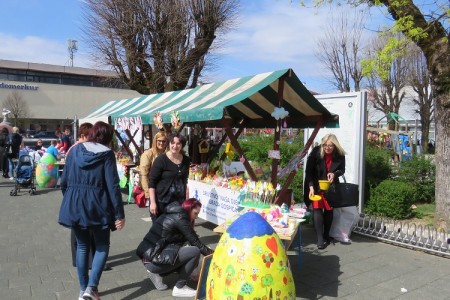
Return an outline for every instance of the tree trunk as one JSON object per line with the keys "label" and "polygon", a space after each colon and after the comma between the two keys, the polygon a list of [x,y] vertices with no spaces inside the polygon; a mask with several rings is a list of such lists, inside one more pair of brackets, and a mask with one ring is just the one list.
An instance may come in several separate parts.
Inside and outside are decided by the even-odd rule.
{"label": "tree trunk", "polygon": [[450,96],[450,91],[446,91],[436,95],[436,114],[437,112],[436,127],[435,155],[436,173],[436,205],[435,224],[440,227],[446,226],[447,231],[450,229],[450,167],[450,108],[442,105],[449,102]]}
{"label": "tree trunk", "polygon": [[422,152],[422,154],[427,154],[428,152],[429,133],[430,125],[430,121],[428,121],[428,122],[422,119],[421,120],[421,129],[422,135],[420,140],[420,144]]}

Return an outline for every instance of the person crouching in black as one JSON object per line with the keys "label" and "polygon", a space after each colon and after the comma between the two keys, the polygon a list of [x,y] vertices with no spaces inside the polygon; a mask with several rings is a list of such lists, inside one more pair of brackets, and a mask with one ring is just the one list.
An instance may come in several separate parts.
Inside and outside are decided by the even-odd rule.
{"label": "person crouching in black", "polygon": [[[173,297],[194,297],[197,291],[187,286],[187,281],[190,276],[199,263],[200,254],[207,255],[212,254],[214,251],[202,243],[194,230],[194,223],[200,211],[201,206],[201,202],[194,198],[186,199],[181,205],[179,202],[172,202],[166,208],[165,212],[156,219],[152,224],[151,228],[137,248],[136,253],[142,260],[148,272],[148,276],[158,291],[167,289],[167,285],[163,283],[162,274],[167,275],[172,272],[179,271],[179,277],[173,289],[172,294]],[[176,244],[180,246],[184,245],[187,241],[189,245],[181,247],[172,262],[161,264],[155,263],[154,257],[157,256],[157,245],[161,245],[163,249],[169,244]]]}

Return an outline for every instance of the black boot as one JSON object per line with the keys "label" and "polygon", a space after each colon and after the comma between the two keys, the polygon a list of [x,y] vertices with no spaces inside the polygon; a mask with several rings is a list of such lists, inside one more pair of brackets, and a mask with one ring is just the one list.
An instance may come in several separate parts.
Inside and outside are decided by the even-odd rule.
{"label": "black boot", "polygon": [[316,232],[317,238],[317,245],[318,249],[323,249],[327,246],[324,242],[323,236],[324,232],[324,218],[322,209],[314,209],[313,212],[314,227]]}
{"label": "black boot", "polygon": [[324,220],[324,234],[323,234],[325,242],[329,245],[331,242],[331,240],[330,235],[329,235],[333,219],[333,211],[331,210],[324,210],[323,216]]}

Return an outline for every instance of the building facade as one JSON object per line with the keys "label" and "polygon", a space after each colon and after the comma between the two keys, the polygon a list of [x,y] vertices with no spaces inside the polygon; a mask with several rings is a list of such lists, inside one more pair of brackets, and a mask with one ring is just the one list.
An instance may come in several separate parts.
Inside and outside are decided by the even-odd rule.
{"label": "building facade", "polygon": [[73,120],[86,116],[101,105],[111,100],[138,97],[139,93],[128,88],[119,81],[115,72],[82,68],[4,60],[0,60],[0,105],[5,106],[6,101],[23,104],[27,106],[28,115],[16,120],[11,113],[8,118],[13,125],[17,126],[24,132],[29,130],[42,131],[51,131],[73,125]]}

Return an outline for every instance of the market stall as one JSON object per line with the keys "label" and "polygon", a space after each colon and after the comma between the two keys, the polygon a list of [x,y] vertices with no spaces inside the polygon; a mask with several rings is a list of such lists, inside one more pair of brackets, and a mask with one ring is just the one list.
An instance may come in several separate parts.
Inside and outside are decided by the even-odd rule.
{"label": "market stall", "polygon": [[[306,88],[291,69],[282,70],[249,76],[216,83],[202,85],[192,89],[147,95],[137,98],[110,101],[79,122],[87,120],[93,122],[98,119],[106,119],[118,129],[127,132],[128,137],[132,138],[131,133],[142,128],[143,124],[153,124],[168,131],[172,130],[175,125],[179,126],[178,130],[184,126],[199,130],[198,138],[204,128],[223,128],[223,135],[217,145],[223,144],[227,139],[239,157],[252,182],[259,180],[253,168],[240,147],[238,139],[245,128],[272,128],[274,132],[273,149],[269,155],[272,160],[270,182],[273,186],[277,186],[279,176],[288,176],[286,182],[282,188],[278,190],[272,201],[276,202],[283,198],[286,193],[290,183],[302,161],[318,130],[322,127],[330,127],[334,128],[338,126],[338,116],[330,113]],[[313,134],[303,150],[301,148],[286,168],[279,170],[280,157],[279,148],[281,131],[282,127],[299,128],[314,128]],[[205,140],[201,139],[194,142],[194,152],[200,153],[208,146],[198,147]],[[208,149],[210,158],[219,147]],[[194,154],[193,161],[197,160]]]}

